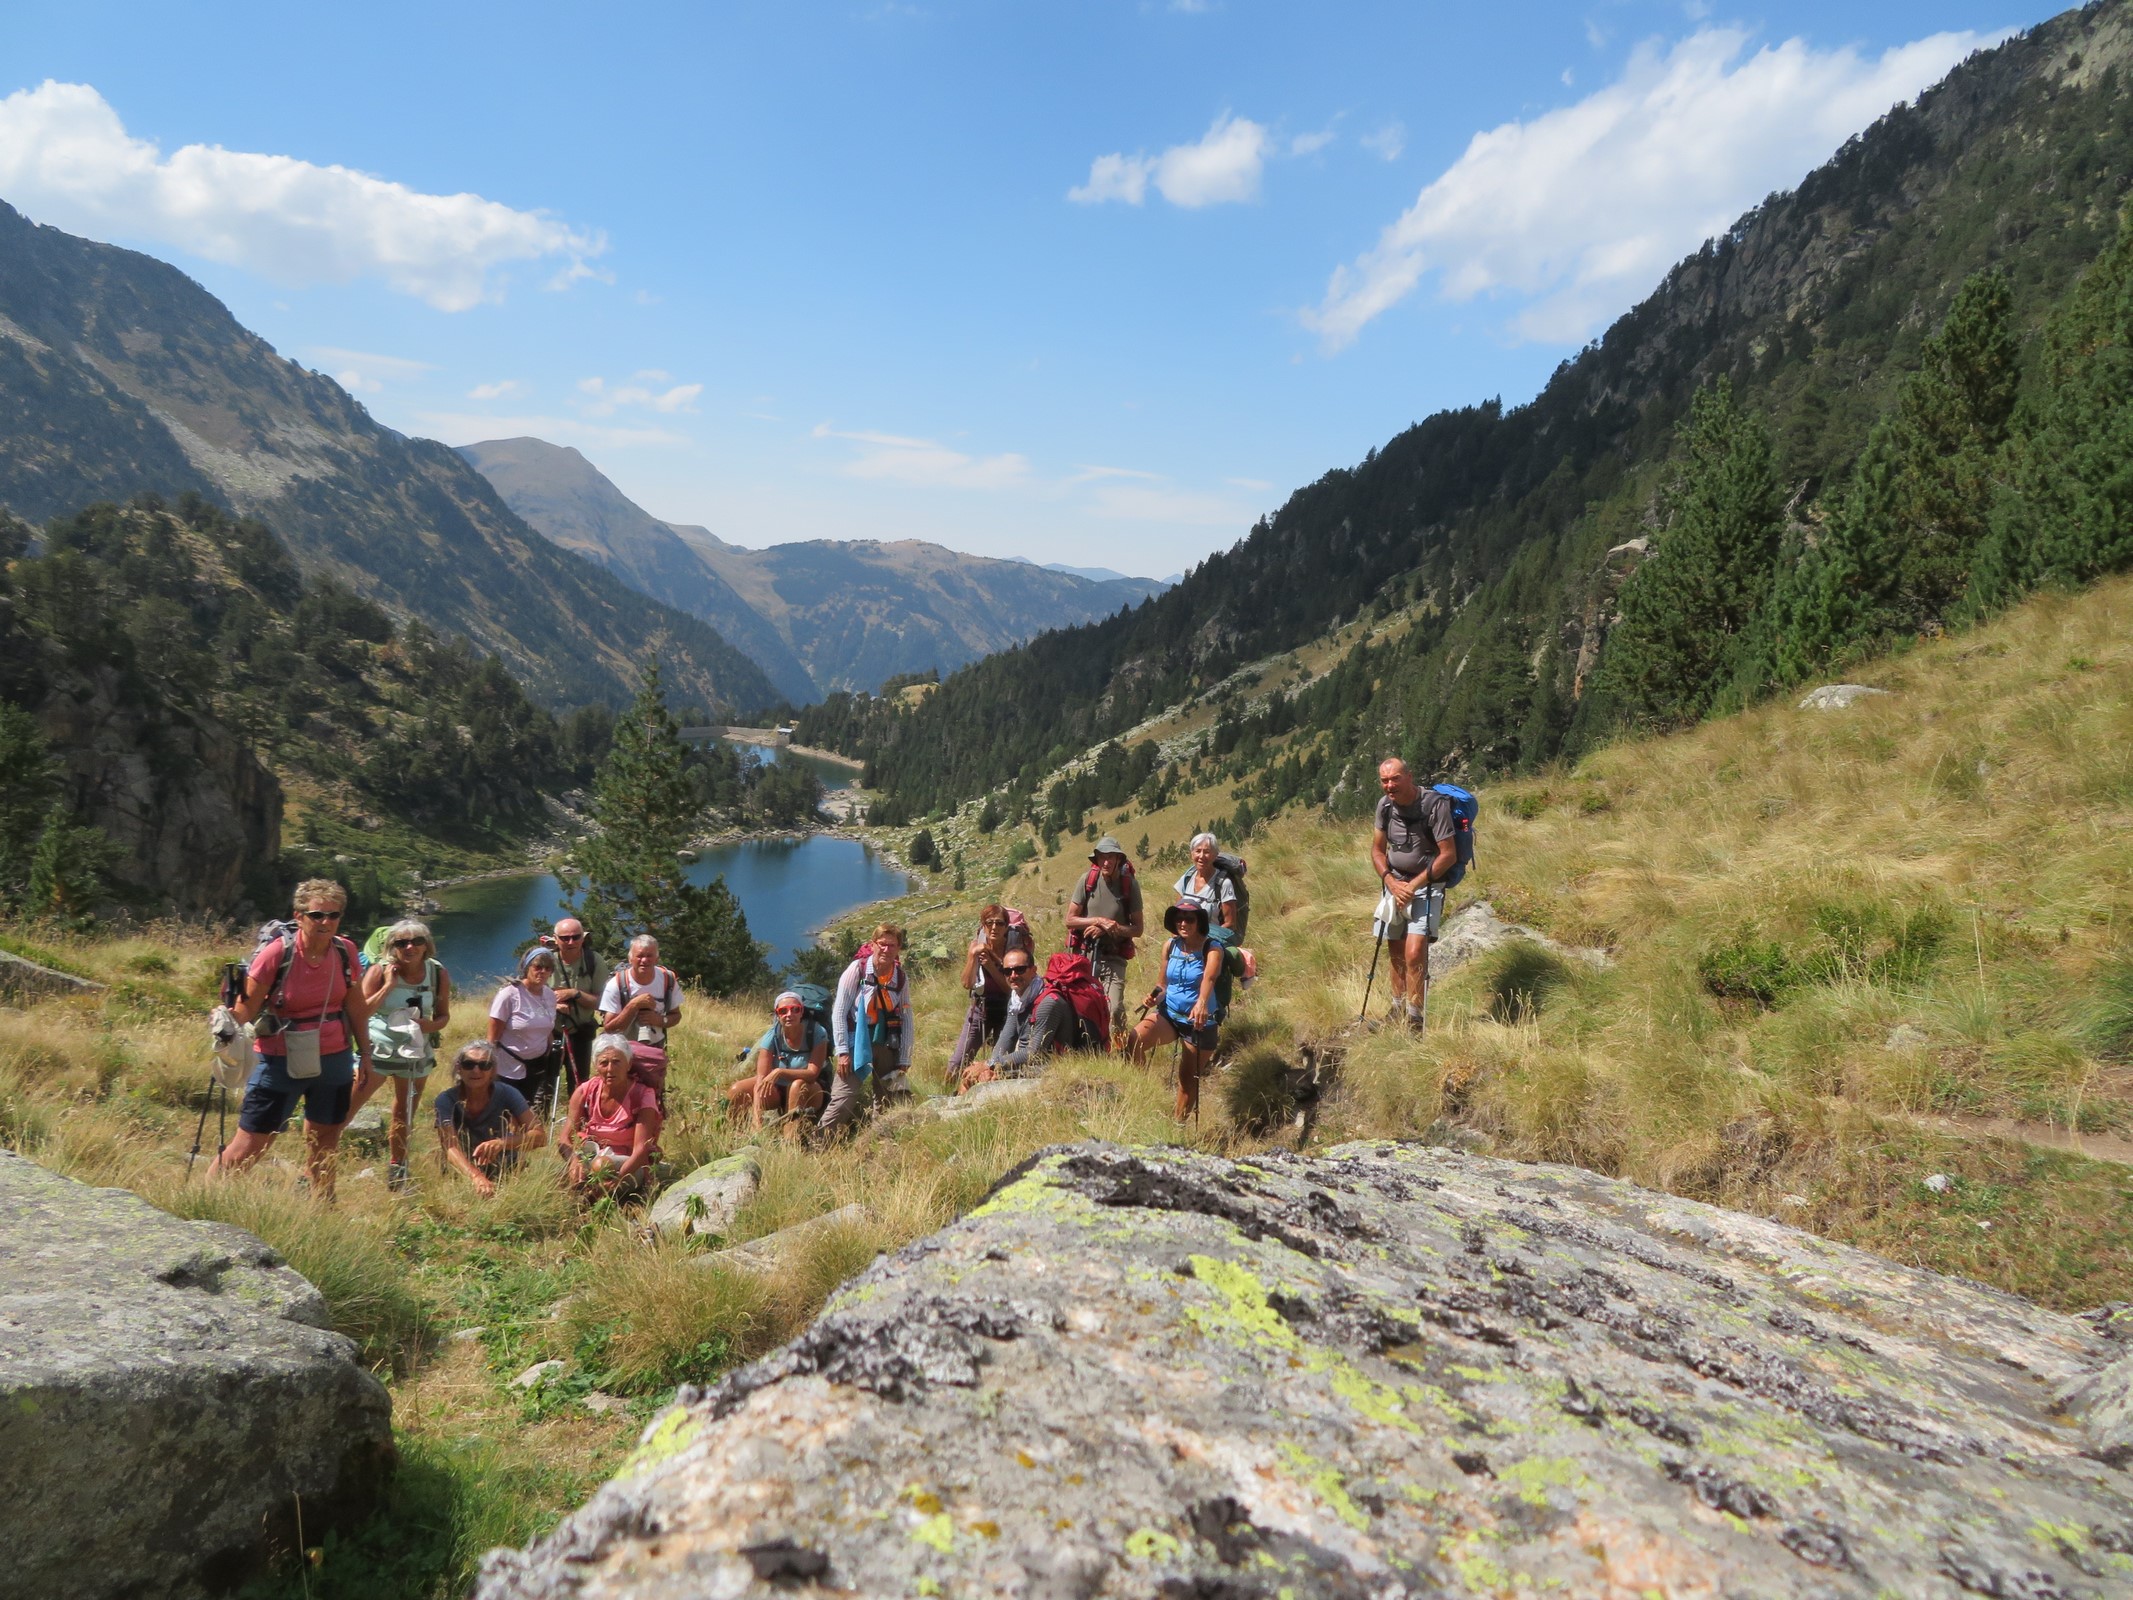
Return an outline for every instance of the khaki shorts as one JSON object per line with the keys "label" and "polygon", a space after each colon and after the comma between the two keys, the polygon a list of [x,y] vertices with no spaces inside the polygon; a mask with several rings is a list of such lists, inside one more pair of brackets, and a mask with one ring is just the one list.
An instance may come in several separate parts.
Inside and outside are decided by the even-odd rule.
{"label": "khaki shorts", "polygon": [[1382,895],[1375,915],[1375,926],[1378,936],[1383,937],[1402,930],[1410,937],[1421,936],[1435,941],[1439,934],[1446,892],[1445,887],[1433,885],[1416,891],[1411,897],[1403,914],[1389,891]]}

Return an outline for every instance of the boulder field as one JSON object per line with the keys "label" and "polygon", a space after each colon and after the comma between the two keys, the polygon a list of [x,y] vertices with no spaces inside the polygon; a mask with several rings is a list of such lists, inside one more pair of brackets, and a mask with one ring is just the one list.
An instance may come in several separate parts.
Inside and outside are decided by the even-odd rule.
{"label": "boulder field", "polygon": [[478,1600],[649,1600],[803,1594],[1200,1598],[1536,1594],[1588,1597],[2099,1597],[2133,1594],[2133,1446],[2127,1313],[2066,1316],[1977,1284],[1915,1270],[1790,1228],[1574,1170],[1387,1143],[1239,1160],[1091,1143],[1043,1151],[957,1224],[874,1263],[792,1344],[706,1390],[683,1388],[615,1479],[543,1541],[486,1559]]}
{"label": "boulder field", "polygon": [[370,1512],[395,1463],[388,1392],[359,1362],[353,1341],[327,1330],[327,1308],[317,1291],[256,1237],[232,1226],[177,1220],[125,1190],[91,1188],[0,1150],[0,1593],[50,1600],[153,1600],[222,1591],[256,1570],[270,1553],[295,1546],[299,1516],[307,1543]]}

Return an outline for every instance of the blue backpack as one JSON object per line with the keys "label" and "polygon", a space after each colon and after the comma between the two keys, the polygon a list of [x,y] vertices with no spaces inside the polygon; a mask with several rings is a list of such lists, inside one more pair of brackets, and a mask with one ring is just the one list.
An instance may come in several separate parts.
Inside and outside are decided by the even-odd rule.
{"label": "blue backpack", "polygon": [[1457,886],[1474,858],[1474,827],[1478,814],[1478,799],[1469,791],[1451,783],[1436,783],[1431,790],[1449,800],[1455,825],[1456,866],[1453,872],[1444,882],[1444,887]]}

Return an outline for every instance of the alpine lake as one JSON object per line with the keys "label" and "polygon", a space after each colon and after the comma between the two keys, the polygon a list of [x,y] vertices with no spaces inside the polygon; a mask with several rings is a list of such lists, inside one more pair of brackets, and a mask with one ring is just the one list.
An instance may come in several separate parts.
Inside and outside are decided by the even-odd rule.
{"label": "alpine lake", "polygon": [[[752,936],[767,946],[771,970],[781,971],[824,925],[857,907],[906,894],[912,881],[860,839],[813,833],[748,839],[703,850],[685,872],[689,882],[703,884],[722,876],[742,906]],[[531,937],[534,918],[554,920],[565,914],[561,885],[553,874],[529,873],[461,883],[432,891],[442,910],[428,916],[440,956],[461,989],[479,990],[515,970],[518,949]],[[827,791],[850,787],[854,775],[848,767],[772,747],[739,744],[767,761],[801,761],[815,769]],[[611,962],[621,952],[602,951]]]}

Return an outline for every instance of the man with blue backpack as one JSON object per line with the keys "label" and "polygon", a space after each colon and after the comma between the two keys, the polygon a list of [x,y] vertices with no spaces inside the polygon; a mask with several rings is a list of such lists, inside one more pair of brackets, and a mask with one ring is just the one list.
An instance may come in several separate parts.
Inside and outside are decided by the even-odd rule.
{"label": "man with blue backpack", "polygon": [[1390,948],[1391,1016],[1419,1029],[1426,1015],[1429,943],[1438,936],[1446,890],[1459,882],[1472,858],[1472,831],[1476,805],[1473,795],[1453,785],[1420,786],[1404,760],[1390,757],[1378,769],[1382,794],[1377,807],[1371,857],[1383,890],[1376,919],[1376,936]]}

